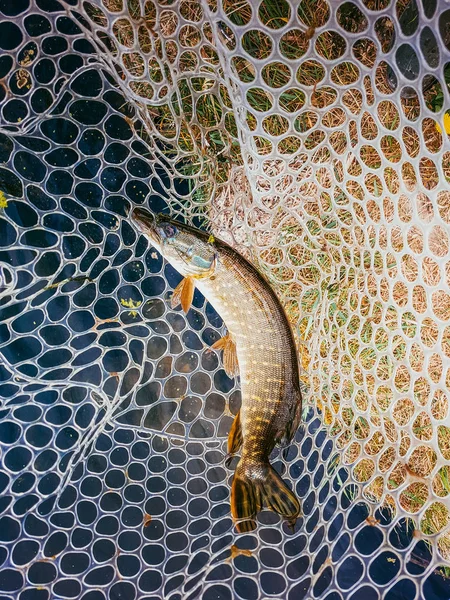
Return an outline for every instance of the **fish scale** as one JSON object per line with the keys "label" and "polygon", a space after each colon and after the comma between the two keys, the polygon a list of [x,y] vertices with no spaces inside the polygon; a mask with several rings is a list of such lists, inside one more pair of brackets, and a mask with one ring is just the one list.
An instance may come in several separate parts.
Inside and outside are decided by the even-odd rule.
{"label": "fish scale", "polygon": [[301,396],[299,385],[297,354],[291,329],[284,312],[276,296],[268,284],[252,265],[231,249],[220,243],[218,247],[219,258],[213,279],[202,279],[197,282],[197,287],[221,315],[229,331],[235,339],[239,366],[242,394],[241,422],[244,440],[243,453],[249,460],[256,461],[267,457],[271,452],[277,439],[283,436],[293,407]]}

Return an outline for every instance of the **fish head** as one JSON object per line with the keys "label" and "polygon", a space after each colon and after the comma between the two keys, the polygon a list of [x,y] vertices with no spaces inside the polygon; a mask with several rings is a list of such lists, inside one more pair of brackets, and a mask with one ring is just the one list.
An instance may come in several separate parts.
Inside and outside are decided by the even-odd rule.
{"label": "fish head", "polygon": [[182,275],[196,276],[200,278],[207,277],[213,274],[216,262],[217,251],[214,245],[214,238],[207,233],[176,221],[163,214],[154,216],[143,208],[135,208],[131,215],[133,221],[144,235],[149,238],[165,259]]}

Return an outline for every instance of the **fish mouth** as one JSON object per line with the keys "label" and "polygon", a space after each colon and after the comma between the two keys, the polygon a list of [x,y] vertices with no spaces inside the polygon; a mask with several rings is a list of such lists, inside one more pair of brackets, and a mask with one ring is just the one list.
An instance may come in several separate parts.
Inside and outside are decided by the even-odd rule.
{"label": "fish mouth", "polygon": [[150,212],[145,209],[139,207],[135,207],[131,213],[131,218],[141,232],[150,238],[153,243],[160,245],[161,239],[157,229],[157,219]]}

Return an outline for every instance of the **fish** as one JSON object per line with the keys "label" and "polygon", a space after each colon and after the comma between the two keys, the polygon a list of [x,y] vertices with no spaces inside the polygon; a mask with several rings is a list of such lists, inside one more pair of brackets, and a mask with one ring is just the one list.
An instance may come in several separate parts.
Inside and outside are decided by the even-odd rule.
{"label": "fish", "polygon": [[242,401],[240,410],[235,417],[228,436],[228,455],[240,454],[231,487],[230,509],[238,532],[252,531],[256,526],[255,517],[265,506],[277,513],[290,524],[294,524],[301,512],[300,501],[271,465],[269,458],[276,444],[286,448],[291,442],[301,423],[302,408],[298,356],[290,323],[278,298],[268,282],[254,266],[229,245],[210,234],[179,222],[163,214],[155,216],[142,207],[135,207],[131,214],[131,220],[137,228],[183,277],[174,291],[171,301],[172,307],[180,305],[185,312],[190,309],[196,287],[222,317],[227,330],[226,334],[211,346],[214,350],[223,351],[224,369],[230,378],[240,375]]}

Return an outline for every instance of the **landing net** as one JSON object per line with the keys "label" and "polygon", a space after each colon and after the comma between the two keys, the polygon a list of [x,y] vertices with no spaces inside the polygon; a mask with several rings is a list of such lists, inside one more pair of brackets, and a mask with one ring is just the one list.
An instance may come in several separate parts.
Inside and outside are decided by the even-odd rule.
{"label": "landing net", "polygon": [[[84,600],[317,598],[358,600],[444,598],[450,594],[450,426],[448,412],[450,381],[450,5],[444,0],[275,1],[105,0],[86,2],[47,0],[0,0],[0,441],[2,468],[0,475],[0,598],[15,600],[80,599]],[[302,500],[303,516],[292,531],[272,512],[262,511],[255,532],[238,536],[229,515],[229,489],[236,462],[225,465],[226,437],[241,400],[238,381],[227,378],[219,356],[208,348],[226,331],[220,316],[197,291],[190,313],[170,309],[170,296],[181,278],[131,225],[128,212],[136,205],[172,213],[225,239],[263,271],[284,305],[295,330],[305,392],[304,424],[287,454],[272,456],[275,466]]]}

